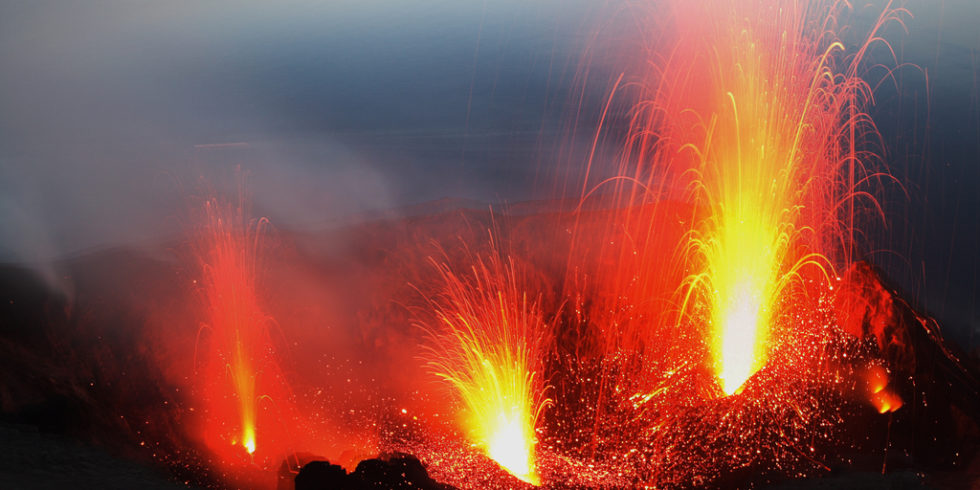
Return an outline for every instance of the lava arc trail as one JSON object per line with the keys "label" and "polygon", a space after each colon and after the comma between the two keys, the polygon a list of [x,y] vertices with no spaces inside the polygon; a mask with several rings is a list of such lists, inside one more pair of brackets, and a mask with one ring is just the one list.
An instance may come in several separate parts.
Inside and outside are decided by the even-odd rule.
{"label": "lava arc trail", "polygon": [[535,454],[537,419],[547,402],[544,397],[540,365],[546,324],[537,300],[522,289],[522,278],[515,262],[493,252],[490,257],[476,260],[467,272],[457,273],[448,265],[434,262],[442,285],[440,293],[433,301],[436,320],[425,328],[432,333],[430,369],[450,384],[462,406],[462,425],[473,443],[508,471],[522,480],[536,485],[540,483]]}

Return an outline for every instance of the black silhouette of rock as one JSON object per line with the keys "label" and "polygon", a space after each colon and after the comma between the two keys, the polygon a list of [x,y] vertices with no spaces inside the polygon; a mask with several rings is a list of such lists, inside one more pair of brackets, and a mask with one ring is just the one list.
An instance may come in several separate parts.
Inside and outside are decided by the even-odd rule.
{"label": "black silhouette of rock", "polygon": [[392,489],[450,490],[455,487],[440,483],[430,477],[424,465],[414,456],[397,453],[361,461],[350,475],[341,467],[325,461],[312,461],[303,467],[295,479],[295,490],[324,490],[329,489],[354,490]]}
{"label": "black silhouette of rock", "polygon": [[327,461],[314,461],[305,465],[300,471],[295,478],[295,486],[296,490],[313,490],[326,489],[357,488],[351,486],[352,480],[345,470],[340,466],[332,464]]}

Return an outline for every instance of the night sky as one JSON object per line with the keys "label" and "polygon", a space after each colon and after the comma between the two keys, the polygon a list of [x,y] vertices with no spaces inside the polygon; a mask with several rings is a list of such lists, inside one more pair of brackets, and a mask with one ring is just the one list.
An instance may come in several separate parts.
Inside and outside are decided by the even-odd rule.
{"label": "night sky", "polygon": [[[247,172],[256,210],[283,228],[318,228],[363,213],[451,196],[493,202],[551,197],[541,169],[552,168],[583,142],[564,133],[581,58],[609,4],[583,1],[290,1],[138,2],[113,0],[88,2],[0,1],[0,261],[37,263],[99,247],[158,241],[177,232],[197,179],[240,164]],[[879,46],[873,59],[895,69],[893,79],[882,69],[870,69],[864,77],[876,87],[876,105],[869,109],[881,132],[883,161],[906,189],[890,186],[882,196],[889,227],[873,235],[863,255],[879,265],[921,306],[945,322],[947,334],[969,350],[980,345],[980,258],[980,29],[980,3],[973,0],[909,1],[908,33],[894,25],[884,33],[898,55],[898,65]],[[593,79],[614,79],[620,57],[594,60]],[[608,86],[599,83],[585,89],[583,105],[600,103]]]}

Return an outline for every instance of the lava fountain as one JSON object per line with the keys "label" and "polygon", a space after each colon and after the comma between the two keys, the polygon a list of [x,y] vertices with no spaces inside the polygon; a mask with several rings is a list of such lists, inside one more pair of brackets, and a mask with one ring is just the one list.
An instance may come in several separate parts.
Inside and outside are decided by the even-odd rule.
{"label": "lava fountain", "polygon": [[539,485],[540,480],[535,461],[536,429],[540,413],[549,402],[544,395],[540,361],[545,342],[546,323],[538,301],[521,287],[522,279],[516,263],[495,251],[487,258],[477,259],[466,273],[458,273],[444,262],[432,261],[442,285],[438,296],[431,300],[435,314],[433,325],[421,325],[431,334],[432,342],[428,347],[432,356],[428,363],[433,373],[450,385],[463,408],[461,422],[471,441],[507,471],[528,483]]}
{"label": "lava fountain", "polygon": [[227,444],[238,445],[251,456],[256,451],[259,434],[257,425],[260,378],[278,375],[277,366],[273,358],[268,329],[271,319],[260,308],[256,291],[256,265],[264,219],[252,224],[248,221],[241,203],[236,207],[223,204],[216,199],[209,199],[205,204],[206,225],[198,245],[207,320],[198,336],[208,345],[204,377],[205,389],[209,410],[210,424],[219,429],[215,439],[206,441],[213,447]]}
{"label": "lava fountain", "polygon": [[848,261],[847,252],[838,249],[850,239],[840,237],[853,222],[847,216],[856,197],[871,195],[855,191],[855,174],[866,174],[855,150],[855,134],[869,120],[856,109],[863,97],[870,97],[868,86],[855,74],[864,50],[845,59],[843,44],[835,38],[829,25],[834,8],[822,2],[773,2],[754,0],[732,0],[724,2],[675,2],[674,17],[680,36],[664,67],[654,105],[663,115],[659,134],[672,166],[682,174],[691,199],[705,213],[695,221],[682,254],[695,271],[685,281],[684,311],[703,308],[709,327],[709,348],[714,372],[725,395],[734,394],[767,360],[771,334],[780,314],[780,298],[792,297],[803,284],[803,276],[831,278],[836,258]]}

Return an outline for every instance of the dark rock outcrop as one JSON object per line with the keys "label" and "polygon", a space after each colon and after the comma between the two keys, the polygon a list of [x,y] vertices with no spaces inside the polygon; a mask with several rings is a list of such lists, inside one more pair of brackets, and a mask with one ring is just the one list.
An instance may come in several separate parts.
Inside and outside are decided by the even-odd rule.
{"label": "dark rock outcrop", "polygon": [[393,489],[450,490],[454,488],[436,481],[430,477],[424,465],[414,456],[403,454],[392,454],[361,461],[353,472],[348,474],[343,468],[325,461],[312,461],[303,467],[295,479],[295,490],[321,490],[332,489],[355,490]]}

